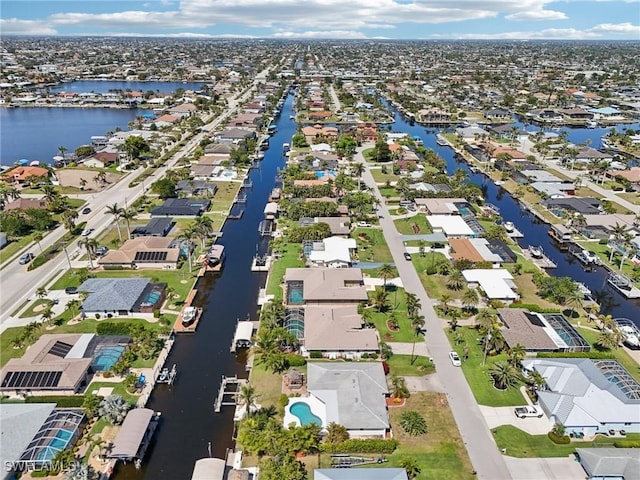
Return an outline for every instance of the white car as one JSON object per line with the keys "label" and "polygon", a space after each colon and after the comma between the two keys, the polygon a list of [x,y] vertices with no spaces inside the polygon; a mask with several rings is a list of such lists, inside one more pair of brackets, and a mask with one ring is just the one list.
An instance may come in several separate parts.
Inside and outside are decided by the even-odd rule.
{"label": "white car", "polygon": [[367,228],[371,227],[371,224],[367,223],[369,222],[360,221],[356,223],[356,226],[359,227],[363,228]]}
{"label": "white car", "polygon": [[458,355],[455,351],[453,351],[449,353],[449,357],[453,365],[453,366],[460,367],[462,362],[461,361],[460,357]]}
{"label": "white car", "polygon": [[540,418],[543,416],[543,412],[537,408],[532,406],[524,406],[522,407],[516,407],[514,410],[514,414],[519,418],[535,417]]}

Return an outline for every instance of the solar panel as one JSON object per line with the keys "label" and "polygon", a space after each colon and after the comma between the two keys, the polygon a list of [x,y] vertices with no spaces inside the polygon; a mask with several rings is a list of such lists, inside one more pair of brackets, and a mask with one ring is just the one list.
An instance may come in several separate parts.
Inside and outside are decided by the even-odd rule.
{"label": "solar panel", "polygon": [[33,389],[44,388],[52,388],[57,386],[63,373],[59,371],[38,371],[18,372],[12,371],[7,373],[2,383],[2,388],[14,388],[18,389],[25,388]]}
{"label": "solar panel", "polygon": [[148,251],[146,252],[137,252],[134,259],[134,262],[156,262],[165,261],[167,257],[168,252],[164,251]]}
{"label": "solar panel", "polygon": [[63,358],[68,354],[72,347],[73,346],[69,344],[61,341],[56,341],[49,351],[50,354]]}

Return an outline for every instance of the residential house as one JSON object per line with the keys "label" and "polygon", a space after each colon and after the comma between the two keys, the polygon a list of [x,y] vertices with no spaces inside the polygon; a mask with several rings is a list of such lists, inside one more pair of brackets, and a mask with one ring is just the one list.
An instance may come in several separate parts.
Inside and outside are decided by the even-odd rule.
{"label": "residential house", "polygon": [[431,215],[460,215],[459,207],[467,206],[468,202],[463,198],[416,198],[415,202],[419,209]]}
{"label": "residential house", "polygon": [[376,123],[372,122],[361,122],[356,125],[356,132],[357,138],[361,138],[365,142],[376,142],[379,134],[378,127]]}
{"label": "residential house", "polygon": [[576,163],[589,164],[594,161],[602,161],[610,163],[613,161],[613,155],[609,153],[605,153],[590,147],[583,147],[578,150],[575,160],[569,159],[568,161]]}
{"label": "residential house", "polygon": [[119,160],[119,153],[114,151],[108,151],[104,150],[95,153],[85,158],[82,164],[87,167],[100,168],[106,168],[118,162]]}
{"label": "residential house", "polygon": [[499,300],[507,304],[511,303],[520,298],[516,291],[517,287],[513,281],[513,277],[509,271],[505,269],[500,268],[498,269],[471,269],[462,271],[463,276],[467,282],[469,287],[479,287],[489,300]]}
{"label": "residential house", "polygon": [[540,182],[534,182],[529,185],[530,187],[543,198],[565,198],[570,195],[574,195],[575,191],[575,185],[572,183],[562,183]]}
{"label": "residential house", "polygon": [[587,476],[587,480],[633,480],[640,478],[639,474],[640,470],[640,458],[636,449],[632,448],[598,447],[600,448],[576,448],[576,455]]}
{"label": "residential house", "polygon": [[48,206],[46,200],[42,199],[24,198],[20,197],[4,205],[4,210],[12,210],[43,209],[47,209]]}
{"label": "residential house", "polygon": [[[225,128],[224,130],[216,134],[215,136],[218,141],[222,143],[231,143],[236,144],[245,139],[252,140],[256,139],[257,137],[255,130],[248,129],[234,128]],[[204,153],[208,153],[206,149]]]}
{"label": "residential house", "polygon": [[174,239],[162,236],[145,236],[130,239],[125,241],[118,249],[109,250],[106,254],[98,259],[98,265],[105,268],[163,269],[176,269],[181,256],[180,242],[176,242]]}
{"label": "residential house", "polygon": [[363,282],[362,271],[358,268],[330,269],[332,268],[287,268],[284,279],[286,292],[285,303],[291,305],[330,304],[356,303],[368,300],[366,289]]}
{"label": "residential house", "polygon": [[210,155],[223,154],[228,156],[235,148],[235,146],[229,143],[212,143],[204,146],[204,153],[206,156]]}
{"label": "residential house", "polygon": [[476,125],[474,125],[467,127],[460,127],[456,128],[456,134],[460,136],[465,142],[476,141],[482,138],[488,138],[490,135],[488,131]]}
{"label": "residential house", "polygon": [[306,142],[309,144],[313,144],[322,139],[336,140],[338,136],[338,129],[334,127],[318,125],[312,126],[306,126],[301,129],[301,133],[305,136]]}
{"label": "residential house", "polygon": [[155,309],[159,309],[164,301],[166,284],[154,284],[147,278],[90,278],[78,287],[79,291],[89,293],[80,308],[85,316],[96,316],[96,318],[138,315],[145,313],[152,314]]}
{"label": "residential house", "polygon": [[599,199],[588,197],[568,197],[564,198],[549,198],[541,201],[541,205],[546,208],[557,216],[574,216],[575,214],[590,215],[599,215],[601,212],[601,203]]}
{"label": "residential house", "polygon": [[461,216],[457,215],[426,215],[426,219],[435,234],[436,233],[440,232],[445,234],[448,238],[457,237],[472,237],[477,235],[475,231],[469,226]]}
{"label": "residential house", "polygon": [[489,120],[494,121],[502,122],[511,120],[511,113],[506,110],[498,108],[492,108],[484,112],[484,117]]}
{"label": "residential house", "polygon": [[207,199],[172,198],[166,199],[163,205],[152,208],[150,213],[152,217],[157,217],[161,216],[170,217],[174,216],[189,217],[196,217],[201,215],[208,210],[211,203],[211,201]]}
{"label": "residential house", "polygon": [[155,218],[152,218],[146,225],[137,227],[130,233],[132,238],[152,236],[157,237],[165,237],[175,224],[172,218],[159,217]]}
{"label": "residential house", "polygon": [[221,166],[225,162],[230,161],[230,154],[224,153],[216,153],[214,154],[208,154],[201,156],[198,160],[197,165],[200,166],[206,165],[207,166]]}
{"label": "residential house", "polygon": [[49,176],[49,171],[48,169],[36,166],[18,166],[4,173],[0,179],[7,182],[22,185],[26,183],[29,178],[36,178],[42,181],[47,180]]}
{"label": "residential house", "polygon": [[608,238],[613,234],[617,226],[622,226],[633,238],[640,233],[640,229],[636,224],[636,216],[632,214],[606,214],[596,215],[589,214],[583,215],[584,225],[579,226],[581,233],[589,238]]}
{"label": "residential house", "polygon": [[475,263],[486,262],[491,264],[495,267],[499,267],[504,263],[511,263],[515,262],[515,255],[511,249],[503,242],[490,243],[492,242],[484,238],[450,238],[449,243],[451,248],[450,255],[455,260],[467,260]]}
{"label": "residential house", "polygon": [[171,107],[166,110],[171,114],[181,117],[187,117],[195,114],[197,107],[192,103],[184,103]]}
{"label": "residential house", "polygon": [[334,268],[347,268],[351,266],[352,262],[352,256],[355,252],[357,247],[356,240],[352,238],[334,237],[332,236],[317,242],[313,242],[311,249],[305,252],[310,263],[315,266]]}
{"label": "residential house", "polygon": [[545,388],[538,391],[539,405],[552,422],[562,424],[568,434],[579,433],[589,437],[600,433],[606,435],[624,430],[625,432],[640,433],[640,383],[615,360],[595,360],[583,358],[538,358],[522,360],[523,368],[528,371],[538,371],[546,381]]}
{"label": "residential house", "polygon": [[189,196],[204,197],[213,197],[215,194],[218,188],[215,183],[204,180],[179,180],[176,185],[176,193]]}

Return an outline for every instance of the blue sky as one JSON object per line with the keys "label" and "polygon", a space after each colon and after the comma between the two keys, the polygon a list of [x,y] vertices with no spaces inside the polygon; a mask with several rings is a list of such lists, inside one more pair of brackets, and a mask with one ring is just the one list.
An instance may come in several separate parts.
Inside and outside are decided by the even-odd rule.
{"label": "blue sky", "polygon": [[339,38],[350,39],[369,38],[406,39],[519,39],[640,40],[640,0],[323,0],[151,0],[147,1],[103,0],[2,0],[0,8],[0,31],[2,35],[84,35],[189,37],[302,38]]}

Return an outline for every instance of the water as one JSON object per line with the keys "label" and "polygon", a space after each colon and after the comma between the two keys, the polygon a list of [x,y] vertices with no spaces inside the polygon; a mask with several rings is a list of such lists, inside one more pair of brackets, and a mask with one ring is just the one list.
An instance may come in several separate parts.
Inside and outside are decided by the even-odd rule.
{"label": "water", "polygon": [[96,80],[82,80],[73,82],[63,83],[47,89],[51,94],[63,92],[72,93],[106,93],[116,90],[145,92],[150,91],[156,93],[172,94],[178,89],[198,91],[204,86],[205,82],[170,82],[148,81],[114,81],[108,80],[104,81]]}
{"label": "water", "polygon": [[127,124],[146,111],[138,109],[94,108],[22,107],[13,109],[0,107],[0,165],[12,165],[20,159],[36,160],[49,164],[53,163],[52,157],[58,155],[58,147],[63,146],[71,153],[79,146],[89,144],[92,136],[103,135],[118,128],[128,130]]}
{"label": "water", "polygon": [[300,421],[301,425],[308,425],[314,423],[318,425],[322,426],[322,421],[319,417],[312,413],[310,406],[306,403],[302,401],[299,401],[292,404],[289,409],[292,415],[296,416]]}
{"label": "water", "polygon": [[117,345],[113,346],[107,346],[100,349],[98,354],[92,364],[92,368],[96,371],[106,371],[110,369],[120,358],[125,349],[124,345]]}
{"label": "water", "polygon": [[166,363],[177,365],[178,374],[171,390],[162,386],[155,389],[147,407],[162,412],[162,419],[153,444],[140,471],[130,464],[117,466],[115,479],[190,479],[195,460],[208,456],[208,443],[213,457],[224,458],[227,448],[233,447],[233,407],[223,407],[221,413],[214,413],[213,405],[223,375],[245,377],[245,358],[236,358],[229,351],[237,320],[246,318],[249,313],[252,319],[257,319],[257,291],[265,284],[266,274],[251,272],[250,268],[259,238],[258,225],[263,218],[263,210],[273,186],[277,168],[284,166],[281,144],[290,141],[295,131],[295,122],[289,119],[292,109],[293,95],[289,95],[283,109],[284,113],[277,122],[278,131],[271,139],[272,148],[267,151],[259,168],[251,170],[250,176],[254,187],[246,190],[247,201],[242,219],[225,222],[223,230],[224,234],[219,242],[225,246],[225,265],[219,277],[210,276],[199,280],[196,304],[205,308],[196,334],[179,336]]}
{"label": "water", "polygon": [[[602,314],[611,314],[614,318],[627,317],[640,326],[640,300],[630,300],[620,294],[607,284],[608,271],[600,266],[589,272],[585,272],[582,266],[572,254],[560,251],[548,234],[549,226],[521,208],[518,202],[505,190],[496,185],[483,174],[471,172],[464,161],[456,159],[451,148],[437,145],[436,140],[437,131],[417,125],[411,125],[387,102],[384,103],[393,111],[395,120],[391,127],[391,131],[404,132],[422,139],[426,148],[431,148],[446,161],[449,176],[458,169],[464,169],[470,180],[481,188],[486,202],[496,205],[505,221],[512,221],[518,230],[524,234],[523,238],[517,240],[521,247],[526,248],[531,245],[541,245],[546,255],[557,265],[556,269],[546,270],[551,276],[567,276],[586,285],[592,292],[600,305]],[[600,138],[596,139],[597,131],[602,130],[605,134],[609,129],[568,129],[570,142],[582,143],[587,137],[593,140],[591,145],[595,147],[599,144]],[[639,128],[639,124],[616,126],[620,131],[625,128]]]}

